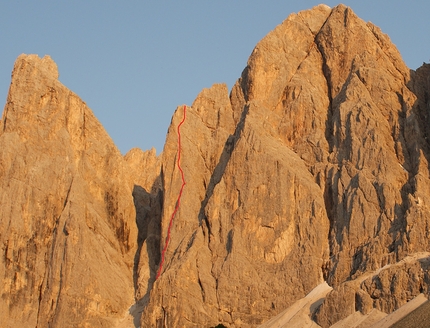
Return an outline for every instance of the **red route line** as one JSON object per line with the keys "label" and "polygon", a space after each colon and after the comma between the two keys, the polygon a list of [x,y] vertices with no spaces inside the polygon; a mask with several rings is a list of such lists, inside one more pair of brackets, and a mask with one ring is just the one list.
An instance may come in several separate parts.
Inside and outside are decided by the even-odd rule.
{"label": "red route line", "polygon": [[161,259],[159,267],[155,280],[157,280],[161,274],[163,265],[164,263],[165,255],[170,239],[171,228],[173,223],[173,220],[178,210],[180,205],[180,201],[185,184],[186,184],[183,171],[180,165],[181,151],[181,141],[180,126],[184,123],[186,116],[186,107],[184,104],[184,113],[182,121],[179,124],[177,128],[178,136],[178,155],[177,166],[180,171],[182,180],[182,185],[180,189],[175,208],[171,216],[168,228],[165,244],[161,254]]}

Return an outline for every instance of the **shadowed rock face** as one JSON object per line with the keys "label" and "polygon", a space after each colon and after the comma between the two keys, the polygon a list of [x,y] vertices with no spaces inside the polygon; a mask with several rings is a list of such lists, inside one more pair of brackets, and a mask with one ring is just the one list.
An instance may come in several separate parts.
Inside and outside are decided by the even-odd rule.
{"label": "shadowed rock face", "polygon": [[1,295],[0,306],[0,315],[3,327],[70,327],[85,326],[98,327],[115,326],[118,320],[124,316],[134,300],[132,270],[137,238],[132,190],[122,157],[110,138],[84,102],[58,82],[58,75],[55,63],[48,56],[41,59],[34,55],[22,55],[16,60],[7,102],[0,126],[0,243],[1,247],[0,266]]}
{"label": "shadowed rock face", "polygon": [[284,310],[324,281],[333,287],[312,318],[325,328],[357,311],[366,314],[374,309],[390,313],[420,293],[428,294],[429,264],[429,203],[430,64],[410,72],[390,39],[372,24],[363,22],[345,5],[332,8],[322,5],[290,16],[257,44],[242,75],[229,94],[224,83],[203,90],[187,110],[187,117],[181,128],[181,163],[186,182],[178,212],[175,217],[161,277],[155,282],[161,251],[182,182],[177,166],[178,148],[177,126],[184,116],[182,106],[174,113],[162,155],[133,149],[123,158],[85,103],[59,83],[56,65],[49,57],[20,56],[15,65],[10,91],[0,126],[0,242],[1,315],[7,326],[57,326],[126,327],[125,317],[130,306],[135,325],[146,327],[209,327],[221,324],[231,327],[255,327]]}

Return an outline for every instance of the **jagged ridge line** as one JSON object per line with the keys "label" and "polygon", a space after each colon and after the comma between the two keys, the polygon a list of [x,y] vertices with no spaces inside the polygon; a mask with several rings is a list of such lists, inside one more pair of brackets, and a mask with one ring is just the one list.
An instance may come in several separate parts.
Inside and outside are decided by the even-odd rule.
{"label": "jagged ridge line", "polygon": [[179,208],[180,204],[180,200],[182,195],[183,189],[186,183],[183,171],[180,165],[181,151],[181,140],[180,127],[184,122],[186,118],[186,105],[184,105],[184,112],[182,121],[178,125],[177,129],[178,135],[178,155],[177,166],[180,171],[181,175],[182,183],[177,199],[175,208],[171,216],[168,228],[165,244],[161,254],[161,258],[159,268],[155,280],[157,280],[161,274],[163,265],[164,263],[165,253],[167,249],[170,239],[171,228],[173,223],[173,220]]}

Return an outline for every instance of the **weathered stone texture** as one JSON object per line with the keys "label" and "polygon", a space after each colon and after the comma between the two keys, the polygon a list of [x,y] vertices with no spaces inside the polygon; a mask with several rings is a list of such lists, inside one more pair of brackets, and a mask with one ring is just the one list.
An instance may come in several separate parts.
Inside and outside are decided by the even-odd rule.
{"label": "weathered stone texture", "polygon": [[[144,152],[135,148],[123,157],[84,103],[59,83],[56,66],[49,57],[20,56],[15,65],[10,92],[0,126],[0,248],[1,314],[6,326],[124,326],[123,318],[131,304],[135,322],[143,327],[254,327],[278,314],[325,281],[334,289],[311,310],[315,326],[327,327],[359,311],[363,314],[392,312],[416,296],[429,293],[430,206],[429,201],[430,65],[425,64],[416,71],[409,71],[392,41],[373,24],[363,22],[344,4],[331,9],[322,5],[290,16],[256,45],[242,74],[229,95],[225,84],[217,84],[199,94],[192,106],[178,107],[172,118],[163,152],[157,158],[155,150]],[[180,162],[186,182],[174,222],[160,277],[155,280],[170,221],[182,183],[178,165],[178,127],[186,112],[186,119],[181,126]]]}
{"label": "weathered stone texture", "polygon": [[128,308],[133,302],[132,265],[136,246],[137,233],[131,187],[128,183],[122,157],[110,138],[84,102],[58,82],[58,72],[55,64],[47,55],[42,59],[34,55],[21,55],[16,61],[0,131],[0,243],[1,247],[0,266],[1,295],[0,310],[3,327],[41,327],[114,326],[126,313]]}
{"label": "weathered stone texture", "polygon": [[[164,272],[151,291],[151,298],[142,316],[142,325],[194,326],[223,324],[234,327],[254,326],[302,297],[324,278],[335,288],[314,319],[324,326],[328,315],[333,324],[360,308],[364,312],[374,308],[392,311],[407,301],[401,294],[387,294],[377,302],[370,301],[370,295],[358,284],[344,285],[349,281],[389,264],[396,263],[407,255],[428,249],[428,211],[424,196],[428,190],[428,164],[427,125],[421,122],[426,118],[428,79],[424,68],[411,73],[393,44],[375,25],[361,21],[348,7],[340,5],[332,9],[322,5],[291,16],[257,44],[241,77],[233,88],[228,102],[226,95],[219,94],[219,85],[204,91],[188,111],[189,115],[183,127],[182,160],[187,182],[181,207],[176,217]],[[175,129],[181,118],[180,107],[169,131],[163,156],[163,166],[165,194],[162,221],[162,241],[181,183],[175,163],[177,137]],[[346,305],[334,313],[334,303]],[[213,124],[215,117],[224,120],[224,124]],[[427,79],[424,87],[417,79]]]}

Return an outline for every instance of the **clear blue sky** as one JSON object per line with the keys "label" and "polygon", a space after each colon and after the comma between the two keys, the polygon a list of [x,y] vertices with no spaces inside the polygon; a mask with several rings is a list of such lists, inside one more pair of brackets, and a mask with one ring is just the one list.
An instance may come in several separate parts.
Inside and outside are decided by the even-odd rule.
{"label": "clear blue sky", "polygon": [[[144,149],[156,148],[158,153],[162,150],[168,126],[175,108],[182,104],[190,105],[202,88],[209,87],[215,83],[225,82],[230,89],[245,67],[249,55],[257,42],[291,13],[310,8],[322,2],[307,0],[230,0],[208,1],[200,0],[166,1],[160,0],[124,1],[96,0],[54,1],[25,1],[3,0],[0,5],[0,102],[3,109],[10,81],[10,74],[16,57],[22,53],[50,54],[59,67],[60,81],[84,100],[102,123],[123,154],[133,147]],[[430,60],[430,0],[405,1],[391,0],[374,0],[346,1],[342,2],[351,7],[358,16],[379,26],[398,47],[407,65],[413,69]],[[324,1],[332,7],[339,3],[334,1]]]}

